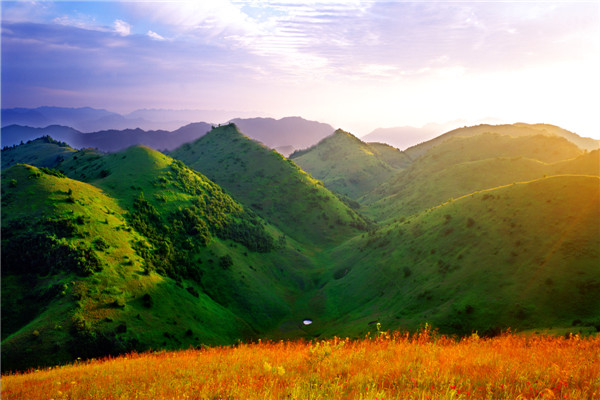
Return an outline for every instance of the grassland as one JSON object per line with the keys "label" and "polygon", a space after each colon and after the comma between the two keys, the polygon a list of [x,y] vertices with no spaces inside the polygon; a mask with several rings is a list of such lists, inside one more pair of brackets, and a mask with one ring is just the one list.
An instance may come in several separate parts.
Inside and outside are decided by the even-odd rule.
{"label": "grassland", "polygon": [[456,198],[480,190],[493,188],[517,182],[522,182],[553,175],[564,174],[600,175],[600,167],[597,150],[585,153],[562,137],[540,135],[513,137],[492,133],[487,133],[476,136],[462,137],[453,137],[429,149],[427,153],[417,159],[408,167],[360,199],[361,209],[366,215],[379,222],[388,222],[396,218],[405,217],[438,205],[452,198]]}
{"label": "grassland", "polygon": [[254,209],[256,213],[276,226],[288,236],[297,241],[318,248],[348,239],[366,229],[368,224],[361,215],[354,211],[320,182],[302,170],[293,162],[242,134],[235,125],[231,124],[214,129],[206,135],[192,143],[184,145],[173,151],[170,155],[202,173],[222,187],[243,204]]}
{"label": "grassland", "polygon": [[516,123],[515,124],[495,125],[491,125],[485,124],[460,128],[445,133],[433,139],[411,147],[405,150],[406,154],[413,159],[418,158],[426,153],[432,148],[450,139],[457,137],[465,137],[478,136],[482,134],[491,133],[515,137],[529,137],[539,135],[564,138],[576,145],[582,150],[594,151],[598,149],[600,142],[594,139],[581,137],[574,133],[560,127],[548,124],[538,124]]}
{"label": "grassland", "polygon": [[568,337],[532,336],[505,334],[488,340],[474,335],[460,340],[433,335],[430,330],[426,329],[415,335],[374,331],[371,338],[352,340],[336,338],[322,341],[288,341],[241,344],[235,346],[173,352],[135,353],[115,358],[88,361],[65,366],[2,376],[2,399],[86,399],[91,398],[114,399],[274,399],[454,399],[592,399],[600,396],[600,337],[582,338],[576,335]]}
{"label": "grassland", "polygon": [[[584,334],[600,331],[600,162],[598,150],[585,152],[558,136],[505,136],[491,133],[446,140],[415,160],[384,145],[365,144],[340,130],[328,140],[344,145],[321,154],[318,145],[304,155],[324,155],[320,168],[335,162],[341,153],[355,154],[340,164],[388,165],[396,174],[363,198],[358,212],[356,202],[335,194],[288,159],[241,134],[233,124],[213,129],[208,135],[173,152],[180,161],[141,145],[110,155],[88,149],[77,151],[45,139],[7,150],[11,164],[25,158],[60,170],[18,164],[2,171],[2,369],[13,370],[64,363],[71,360],[155,349],[181,349],[202,345],[222,345],[259,339],[320,339],[338,336],[361,338],[380,323],[387,328],[415,331],[426,320],[445,334],[494,336],[506,328],[563,334],[572,331]],[[351,175],[359,170],[350,168],[339,177],[362,177],[352,184],[377,178],[377,174]],[[368,212],[378,224],[368,222],[360,213]],[[310,325],[301,324],[307,318],[314,322]]]}
{"label": "grassland", "polygon": [[338,129],[335,133],[324,139],[311,148],[293,153],[290,157],[296,164],[316,178],[322,181],[326,187],[353,199],[357,199],[392,177],[403,165],[408,163],[408,157],[399,151],[383,145],[371,145],[363,142],[349,133]]}
{"label": "grassland", "polygon": [[[330,269],[324,271],[323,281],[327,283],[319,290],[329,316],[320,327],[322,333],[334,334],[341,329],[352,335],[364,334],[373,320],[388,326],[416,327],[426,319],[444,331],[468,334],[472,330],[493,334],[510,326],[519,329],[583,326],[594,331],[600,326],[599,268],[600,246],[600,178],[589,176],[554,176],[523,183],[518,183],[467,195],[364,234],[339,246],[329,254]],[[315,317],[314,330],[321,322]]]}

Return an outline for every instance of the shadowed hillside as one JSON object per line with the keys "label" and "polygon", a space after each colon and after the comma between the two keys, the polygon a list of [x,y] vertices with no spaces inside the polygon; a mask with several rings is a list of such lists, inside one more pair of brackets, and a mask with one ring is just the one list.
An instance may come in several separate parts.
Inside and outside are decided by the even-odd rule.
{"label": "shadowed hillside", "polygon": [[[148,148],[134,147],[123,152],[103,156],[80,152],[60,166],[70,175],[90,182],[85,183],[65,177],[59,171],[18,165],[3,172],[2,240],[3,368],[19,368],[67,361],[79,357],[90,357],[151,348],[178,348],[200,343],[223,344],[256,337],[271,329],[286,315],[300,290],[313,287],[304,272],[312,267],[311,261],[287,244],[281,232],[232,199],[215,184],[176,161]],[[22,348],[36,349],[24,357]]]}

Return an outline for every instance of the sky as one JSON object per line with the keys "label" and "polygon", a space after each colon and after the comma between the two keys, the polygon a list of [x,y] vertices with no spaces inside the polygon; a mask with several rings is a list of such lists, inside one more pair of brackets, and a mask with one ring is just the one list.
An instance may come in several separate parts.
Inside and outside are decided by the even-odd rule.
{"label": "sky", "polygon": [[102,108],[123,114],[142,108],[221,110],[248,115],[274,117],[297,116],[325,122],[361,137],[378,127],[415,126],[453,121],[462,126],[487,121],[503,122],[551,123],[585,136],[600,138],[598,119],[600,84],[600,1],[467,1],[313,1],[205,0],[201,1],[83,1],[1,1],[1,102],[3,108],[50,106]]}

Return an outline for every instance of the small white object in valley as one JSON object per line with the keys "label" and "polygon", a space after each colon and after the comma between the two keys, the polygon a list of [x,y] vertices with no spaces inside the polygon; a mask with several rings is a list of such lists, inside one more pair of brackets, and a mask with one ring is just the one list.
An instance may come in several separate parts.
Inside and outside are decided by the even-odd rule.
{"label": "small white object in valley", "polygon": [[305,325],[309,325],[312,324],[313,321],[309,319],[305,319],[304,321],[303,319],[303,324]]}

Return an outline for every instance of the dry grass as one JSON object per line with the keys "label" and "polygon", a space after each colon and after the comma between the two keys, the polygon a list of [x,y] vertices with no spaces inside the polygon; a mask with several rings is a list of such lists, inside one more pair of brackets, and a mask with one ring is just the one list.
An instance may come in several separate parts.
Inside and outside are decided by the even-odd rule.
{"label": "dry grass", "polygon": [[339,338],[317,342],[296,341],[241,344],[237,346],[173,352],[159,352],[96,360],[20,374],[9,374],[2,377],[2,399],[314,399],[539,399],[543,398],[580,399],[600,398],[600,337],[581,338],[576,335],[570,338],[506,334],[488,340],[474,336],[460,340],[434,336],[427,329],[414,336],[382,333],[378,338],[353,341]]}

